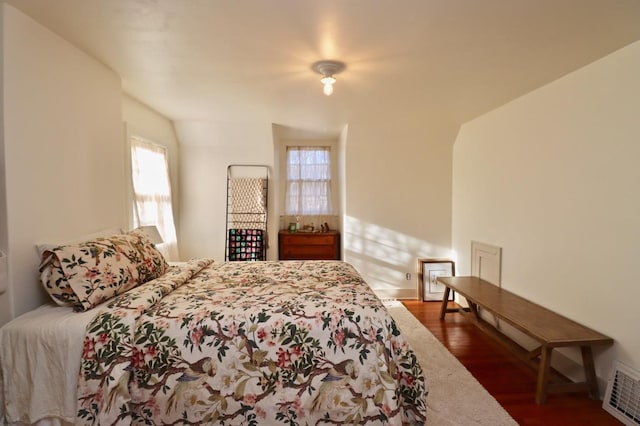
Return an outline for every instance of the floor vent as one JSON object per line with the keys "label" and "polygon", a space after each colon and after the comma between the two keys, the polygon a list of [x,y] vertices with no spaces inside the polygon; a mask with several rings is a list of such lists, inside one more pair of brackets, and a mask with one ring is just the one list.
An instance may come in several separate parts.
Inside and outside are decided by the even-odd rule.
{"label": "floor vent", "polygon": [[603,404],[603,408],[623,423],[630,426],[640,425],[640,373],[621,363],[617,362],[609,380]]}

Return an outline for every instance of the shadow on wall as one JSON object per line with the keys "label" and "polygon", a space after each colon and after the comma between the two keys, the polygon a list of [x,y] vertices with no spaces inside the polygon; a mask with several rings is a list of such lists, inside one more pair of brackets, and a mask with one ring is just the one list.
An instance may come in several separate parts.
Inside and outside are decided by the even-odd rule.
{"label": "shadow on wall", "polygon": [[[374,224],[362,221],[354,217],[346,216],[344,222],[344,228],[343,232],[344,260],[352,264],[362,275],[379,297],[390,298],[417,298],[417,258],[449,258],[455,261],[452,250],[448,247],[438,246],[400,232]],[[406,273],[411,273],[411,278],[407,280]]]}

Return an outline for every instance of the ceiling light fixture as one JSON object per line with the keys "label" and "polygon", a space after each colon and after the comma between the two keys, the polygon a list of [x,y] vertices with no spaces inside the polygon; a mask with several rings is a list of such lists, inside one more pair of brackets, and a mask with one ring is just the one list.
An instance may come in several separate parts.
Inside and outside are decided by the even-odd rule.
{"label": "ceiling light fixture", "polygon": [[339,73],[343,71],[347,66],[342,62],[330,60],[322,60],[314,63],[311,68],[316,72],[323,76],[320,80],[324,86],[323,93],[328,96],[333,93],[333,85],[336,81],[334,75]]}

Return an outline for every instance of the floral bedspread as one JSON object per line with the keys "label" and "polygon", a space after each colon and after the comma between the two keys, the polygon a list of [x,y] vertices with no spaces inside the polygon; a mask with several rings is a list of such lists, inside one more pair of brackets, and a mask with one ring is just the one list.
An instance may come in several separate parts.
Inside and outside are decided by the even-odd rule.
{"label": "floral bedspread", "polygon": [[239,262],[215,263],[201,258],[168,270],[166,274],[117,297],[95,317],[87,327],[79,382],[77,424],[236,424],[251,425],[424,424],[426,416],[425,398],[427,391],[421,367],[385,308],[352,266],[340,261]]}

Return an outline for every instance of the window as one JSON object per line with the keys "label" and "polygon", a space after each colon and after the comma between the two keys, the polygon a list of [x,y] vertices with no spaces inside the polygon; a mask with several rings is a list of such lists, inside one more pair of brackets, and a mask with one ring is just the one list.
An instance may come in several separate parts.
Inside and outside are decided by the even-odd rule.
{"label": "window", "polygon": [[178,260],[178,254],[177,241],[173,217],[171,192],[167,154],[167,148],[136,137],[131,137],[131,157],[133,196],[133,226],[156,225],[164,243],[156,245],[158,249],[169,260]]}
{"label": "window", "polygon": [[331,187],[331,151],[329,146],[287,146],[286,167],[285,215],[324,215],[333,214]]}

